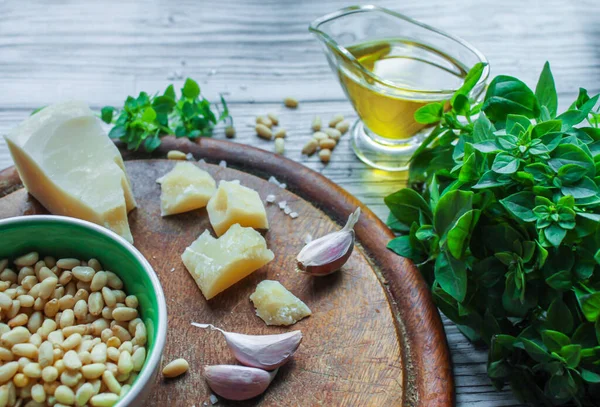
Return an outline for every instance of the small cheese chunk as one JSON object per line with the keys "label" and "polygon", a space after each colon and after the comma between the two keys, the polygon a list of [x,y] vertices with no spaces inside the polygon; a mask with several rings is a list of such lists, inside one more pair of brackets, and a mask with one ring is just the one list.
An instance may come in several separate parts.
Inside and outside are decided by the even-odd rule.
{"label": "small cheese chunk", "polygon": [[218,237],[227,231],[230,226],[237,223],[245,227],[250,227],[258,229],[268,229],[269,226],[264,205],[258,193],[250,188],[243,186],[237,181],[221,181],[216,192],[208,203],[207,208],[210,222]]}
{"label": "small cheese chunk", "polygon": [[199,168],[195,165],[189,162],[178,162],[170,172],[157,180],[161,185],[161,215],[165,216],[189,211],[205,207],[209,200],[216,190],[216,183],[209,173]]}
{"label": "small cheese chunk", "polygon": [[266,242],[262,235],[253,229],[234,224],[224,235],[217,239],[211,236],[207,229],[187,248],[182,255],[183,263],[196,282],[206,299],[210,299],[274,259],[274,253],[267,248]]}
{"label": "small cheese chunk", "polygon": [[254,293],[250,296],[250,300],[253,302],[256,309],[256,314],[268,325],[291,325],[312,314],[311,310],[298,298],[285,288],[282,284],[277,281],[269,280],[263,280],[257,287]]}
{"label": "small cheese chunk", "polygon": [[133,241],[127,218],[127,212],[133,209],[136,205],[120,153],[114,144],[108,137],[95,114],[82,102],[65,102],[46,107],[24,121],[5,137],[21,179],[28,191],[32,195],[52,214],[68,216],[84,219],[111,229],[129,241]]}

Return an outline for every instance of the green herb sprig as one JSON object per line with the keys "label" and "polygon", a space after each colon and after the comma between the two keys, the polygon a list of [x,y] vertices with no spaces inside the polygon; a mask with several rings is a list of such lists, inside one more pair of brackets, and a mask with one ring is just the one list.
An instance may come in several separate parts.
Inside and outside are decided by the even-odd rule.
{"label": "green herb sprig", "polygon": [[173,85],[168,86],[162,95],[149,96],[146,92],[141,92],[137,98],[130,96],[126,99],[123,108],[119,110],[111,106],[104,106],[101,111],[101,119],[108,124],[114,123],[114,126],[109,133],[109,137],[120,140],[126,144],[129,150],[136,150],[143,146],[147,152],[152,152],[160,145],[162,136],[171,135],[193,139],[212,136],[213,130],[216,124],[223,121],[232,121],[226,102],[221,95],[221,112],[216,114],[212,109],[213,105],[206,99],[202,97],[199,85],[194,80],[187,78],[181,91],[181,95],[178,100]]}
{"label": "green herb sprig", "polygon": [[413,157],[409,171],[409,187],[387,196],[385,201],[391,212],[388,224],[400,235],[387,245],[393,251],[414,261],[430,286],[437,306],[472,341],[489,345],[488,375],[499,389],[508,383],[522,401],[544,406],[561,405],[593,406],[600,400],[600,230],[600,116],[597,96],[590,97],[584,88],[567,111],[557,115],[558,103],[554,80],[547,62],[534,91],[516,77],[498,76],[492,80],[481,104],[467,97],[483,73],[484,65],[478,64],[470,71],[464,85],[453,97],[446,112],[442,103],[429,104],[418,110],[414,117],[421,123],[438,124]]}

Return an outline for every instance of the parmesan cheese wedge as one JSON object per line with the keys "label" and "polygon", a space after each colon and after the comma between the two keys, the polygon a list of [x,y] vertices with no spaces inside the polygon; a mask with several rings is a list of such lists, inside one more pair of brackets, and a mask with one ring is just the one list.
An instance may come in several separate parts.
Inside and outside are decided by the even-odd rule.
{"label": "parmesan cheese wedge", "polygon": [[161,184],[161,215],[164,216],[185,212],[205,207],[216,190],[216,183],[209,173],[199,168],[195,165],[189,162],[178,162],[171,171],[156,181]]}
{"label": "parmesan cheese wedge", "polygon": [[274,253],[267,248],[266,242],[262,235],[250,227],[242,227],[238,224],[234,224],[220,238],[216,239],[206,229],[184,252],[181,257],[185,266],[194,279],[207,301],[274,259]]}
{"label": "parmesan cheese wedge", "polygon": [[293,324],[307,316],[311,315],[312,313],[308,306],[284,287],[280,282],[272,280],[264,280],[258,284],[254,293],[250,296],[250,300],[253,302],[256,309],[256,314],[268,325],[282,325],[287,326]]}
{"label": "parmesan cheese wedge", "polygon": [[268,229],[269,226],[264,205],[259,195],[255,190],[241,185],[239,181],[220,181],[217,191],[209,201],[207,207],[210,222],[218,237],[226,232],[231,225],[238,224],[244,227],[250,227],[258,229]]}
{"label": "parmesan cheese wedge", "polygon": [[87,220],[112,230],[130,242],[133,242],[126,214],[134,208],[136,204],[120,153],[103,129],[98,119],[84,102],[65,102],[46,107],[23,122],[5,137],[10,151],[20,176],[28,192],[32,195],[52,214],[69,216]]}

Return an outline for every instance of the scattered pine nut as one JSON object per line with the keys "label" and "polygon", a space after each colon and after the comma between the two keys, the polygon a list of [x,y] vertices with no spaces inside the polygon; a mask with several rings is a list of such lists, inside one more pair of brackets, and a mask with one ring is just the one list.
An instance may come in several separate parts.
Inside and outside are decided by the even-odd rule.
{"label": "scattered pine nut", "polygon": [[336,124],[335,128],[342,134],[345,134],[348,130],[350,125],[348,121],[344,120]]}
{"label": "scattered pine nut", "polygon": [[287,135],[287,133],[285,129],[283,128],[279,128],[274,134],[274,138],[276,139],[281,138],[285,138]]}
{"label": "scattered pine nut", "polygon": [[286,97],[284,100],[284,105],[289,108],[297,108],[299,103],[297,99],[290,97]]}
{"label": "scattered pine nut", "polygon": [[273,138],[273,134],[270,128],[269,128],[263,124],[257,124],[255,128],[257,135],[262,138],[267,140],[271,140]]}
{"label": "scattered pine nut", "polygon": [[279,120],[278,116],[274,113],[268,113],[267,116],[271,121],[273,125],[277,125],[279,124]]}
{"label": "scattered pine nut", "polygon": [[236,134],[236,131],[234,127],[232,126],[227,126],[225,129],[225,134],[227,138],[234,138]]}
{"label": "scattered pine nut", "polygon": [[313,133],[313,138],[318,141],[325,139],[329,138],[328,137],[326,133],[320,131]]}
{"label": "scattered pine nut", "polygon": [[311,125],[311,129],[316,132],[317,131],[321,130],[321,128],[322,122],[320,117],[319,116],[315,116],[313,120]]}
{"label": "scattered pine nut", "polygon": [[331,154],[331,150],[327,149],[323,149],[319,151],[319,156],[320,160],[324,163],[328,163],[330,160]]}
{"label": "scattered pine nut", "polygon": [[163,376],[169,378],[173,378],[181,375],[185,373],[189,369],[189,365],[187,361],[183,358],[179,358],[172,361],[165,366],[162,371]]}
{"label": "scattered pine nut", "polygon": [[344,116],[340,114],[337,114],[331,119],[329,123],[329,127],[334,128],[335,128],[338,123],[344,120]]}
{"label": "scattered pine nut", "polygon": [[187,158],[186,154],[180,151],[176,150],[172,150],[167,153],[167,158],[173,160],[187,160]]}
{"label": "scattered pine nut", "polygon": [[306,143],[302,150],[302,154],[304,154],[310,156],[315,153],[318,147],[318,141],[313,138]]}
{"label": "scattered pine nut", "polygon": [[259,116],[257,117],[256,118],[256,123],[258,124],[262,124],[269,128],[272,128],[273,124],[273,122],[268,118],[263,116]]}
{"label": "scattered pine nut", "polygon": [[336,145],[336,141],[332,139],[328,138],[326,139],[324,139],[320,140],[319,145],[321,149],[327,149],[332,150],[334,149]]}
{"label": "scattered pine nut", "polygon": [[275,141],[275,152],[278,154],[283,155],[285,150],[284,138],[276,138]]}
{"label": "scattered pine nut", "polygon": [[341,137],[341,133],[339,130],[332,128],[327,128],[323,130],[329,137],[337,142],[339,141]]}

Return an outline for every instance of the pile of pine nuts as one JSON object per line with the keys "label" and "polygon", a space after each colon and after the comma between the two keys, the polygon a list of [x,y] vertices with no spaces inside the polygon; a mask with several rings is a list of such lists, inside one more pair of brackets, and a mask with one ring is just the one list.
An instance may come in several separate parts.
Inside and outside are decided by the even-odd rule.
{"label": "pile of pine nuts", "polygon": [[265,116],[259,116],[255,118],[256,123],[255,130],[258,136],[266,140],[270,140],[275,139],[275,145],[274,149],[277,154],[283,154],[285,150],[284,138],[288,135],[284,128],[280,128],[275,131],[272,128],[279,125],[279,119],[277,115],[273,113],[269,113]]}
{"label": "pile of pine nuts", "polygon": [[8,259],[0,259],[0,395],[0,406],[108,406],[112,406],[127,393],[142,367],[146,358],[147,330],[138,313],[138,300],[134,295],[127,296],[120,278],[112,272],[104,270],[98,260],[81,261],[73,258],[40,258],[36,251],[14,259],[14,268],[9,268]]}
{"label": "pile of pine nuts", "polygon": [[338,114],[333,117],[329,122],[329,127],[322,129],[321,117],[317,116],[313,119],[311,128],[314,132],[312,139],[305,144],[301,153],[309,156],[319,150],[319,158],[324,163],[328,163],[330,160],[332,151],[340,140],[341,136],[347,132],[349,128],[349,124],[342,115]]}

